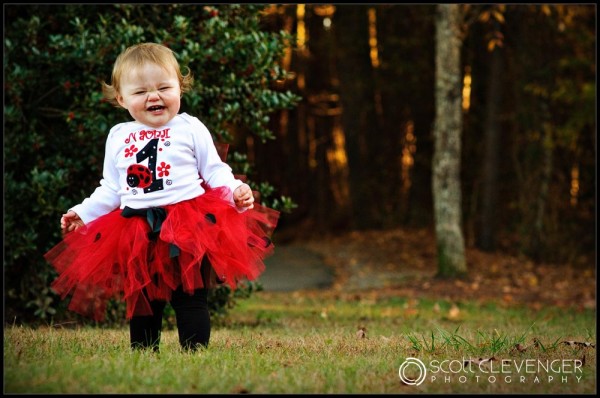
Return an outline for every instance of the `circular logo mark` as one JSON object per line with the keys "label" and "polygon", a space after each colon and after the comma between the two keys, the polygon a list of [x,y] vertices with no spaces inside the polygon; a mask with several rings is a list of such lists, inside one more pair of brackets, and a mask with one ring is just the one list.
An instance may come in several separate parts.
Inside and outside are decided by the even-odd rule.
{"label": "circular logo mark", "polygon": [[[427,370],[423,362],[416,358],[409,357],[400,365],[399,370],[399,375],[400,379],[404,384],[411,385],[418,385],[422,384],[426,377]],[[410,372],[409,374],[412,376],[407,376],[407,369],[416,367],[417,369],[416,373]],[[412,377],[413,374],[418,374],[418,377]]]}

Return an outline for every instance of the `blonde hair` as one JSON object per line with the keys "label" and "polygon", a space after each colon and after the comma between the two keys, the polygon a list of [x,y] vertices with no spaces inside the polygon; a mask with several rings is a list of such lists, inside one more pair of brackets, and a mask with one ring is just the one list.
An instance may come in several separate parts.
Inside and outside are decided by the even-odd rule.
{"label": "blonde hair", "polygon": [[114,65],[111,78],[112,84],[102,83],[102,89],[105,100],[115,106],[119,106],[116,98],[121,89],[120,84],[122,76],[125,72],[143,65],[148,62],[158,65],[168,71],[175,70],[178,78],[182,94],[190,90],[193,83],[193,77],[190,70],[186,66],[187,72],[184,76],[181,71],[177,61],[172,50],[163,45],[155,43],[142,43],[130,47],[123,51],[117,58]]}

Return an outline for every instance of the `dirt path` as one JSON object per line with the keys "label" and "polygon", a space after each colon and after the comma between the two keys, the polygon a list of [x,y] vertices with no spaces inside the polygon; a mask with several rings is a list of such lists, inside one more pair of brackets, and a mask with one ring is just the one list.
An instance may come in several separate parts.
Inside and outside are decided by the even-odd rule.
{"label": "dirt path", "polygon": [[292,291],[308,289],[330,289],[333,285],[335,281],[335,276],[334,269],[325,263],[323,255],[316,251],[309,248],[303,243],[296,243],[285,245],[277,245],[274,254],[265,261],[266,267],[265,271],[261,276],[260,281],[263,287],[267,291]]}
{"label": "dirt path", "polygon": [[426,230],[391,230],[381,231],[353,232],[332,237],[309,240],[297,240],[277,246],[274,256],[268,260],[266,272],[261,280],[266,290],[305,290],[316,289],[336,295],[346,295],[367,294],[381,296],[430,297],[435,299],[494,301],[508,305],[525,305],[537,308],[546,305],[592,309],[596,309],[596,275],[594,267],[577,267],[570,265],[536,264],[526,259],[494,253],[486,253],[472,249],[467,250],[469,277],[462,280],[441,280],[436,278],[436,252],[433,233]]}

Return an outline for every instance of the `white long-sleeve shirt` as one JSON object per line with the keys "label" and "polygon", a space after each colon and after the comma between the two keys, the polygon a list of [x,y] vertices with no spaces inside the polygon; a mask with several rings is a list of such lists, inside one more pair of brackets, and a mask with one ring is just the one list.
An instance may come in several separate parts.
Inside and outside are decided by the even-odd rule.
{"label": "white long-sleeve shirt", "polygon": [[93,220],[118,208],[130,207],[136,209],[163,206],[194,198],[206,192],[200,184],[204,181],[211,187],[227,186],[232,192],[243,183],[234,177],[231,168],[220,159],[210,133],[206,127],[198,118],[182,113],[173,118],[168,124],[159,128],[151,128],[135,121],[122,123],[114,126],[107,136],[102,178],[100,184],[90,196],[72,208],[86,224]]}

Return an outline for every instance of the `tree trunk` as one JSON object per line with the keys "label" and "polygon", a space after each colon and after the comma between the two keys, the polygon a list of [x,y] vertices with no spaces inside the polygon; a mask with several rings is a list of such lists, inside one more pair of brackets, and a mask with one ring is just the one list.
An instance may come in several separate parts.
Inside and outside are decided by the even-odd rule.
{"label": "tree trunk", "polygon": [[543,139],[541,143],[542,153],[541,178],[540,179],[539,192],[535,201],[535,214],[531,247],[529,248],[531,257],[536,261],[540,261],[543,256],[544,224],[544,220],[546,215],[546,209],[548,202],[548,194],[553,172],[553,162],[554,140],[552,131],[553,127],[549,119],[548,110],[548,106],[543,106],[543,111],[544,121],[542,125]]}
{"label": "tree trunk", "polygon": [[438,261],[438,276],[443,277],[459,276],[466,273],[466,266],[462,228],[460,172],[462,119],[461,44],[460,22],[461,18],[460,5],[454,4],[442,4],[437,7],[436,35],[436,113],[434,133],[433,182],[434,211]]}
{"label": "tree trunk", "polygon": [[336,69],[338,73],[340,94],[343,111],[341,117],[346,143],[346,152],[348,161],[350,196],[352,215],[350,228],[364,229],[374,227],[380,204],[377,199],[377,176],[380,171],[374,169],[372,159],[374,154],[369,151],[370,147],[379,143],[373,100],[374,96],[373,92],[372,69],[369,56],[368,29],[368,7],[361,5],[341,5],[336,7],[334,34],[336,39]]}
{"label": "tree trunk", "polygon": [[341,134],[339,142],[345,142],[344,132],[340,125],[341,108],[339,102],[339,98],[335,65],[333,32],[323,26],[323,18],[315,14],[313,8],[307,13],[306,26],[309,52],[307,76],[312,76],[306,82],[306,95],[308,103],[307,126],[309,141],[309,172],[307,176],[313,188],[309,215],[314,219],[315,226],[321,230],[331,230],[337,228],[347,228],[350,215],[347,177],[348,173],[345,152],[342,144],[336,144],[336,134]]}
{"label": "tree trunk", "polygon": [[488,75],[488,88],[486,106],[486,116],[484,128],[484,138],[482,202],[482,210],[479,243],[479,247],[486,251],[493,251],[495,247],[496,223],[497,198],[498,194],[497,189],[497,184],[499,153],[499,125],[498,116],[500,112],[502,63],[502,55],[500,47],[495,47],[491,55],[491,63]]}

